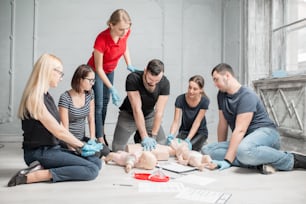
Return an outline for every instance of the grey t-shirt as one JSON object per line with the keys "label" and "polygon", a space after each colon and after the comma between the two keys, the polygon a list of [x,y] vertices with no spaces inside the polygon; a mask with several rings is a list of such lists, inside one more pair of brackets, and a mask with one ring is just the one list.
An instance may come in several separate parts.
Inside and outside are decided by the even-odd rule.
{"label": "grey t-shirt", "polygon": [[268,114],[266,110],[261,101],[255,92],[248,88],[242,86],[236,93],[231,95],[220,91],[219,90],[217,98],[218,100],[218,109],[223,111],[224,116],[228,123],[232,131],[235,129],[235,124],[237,115],[242,113],[253,112],[254,114],[252,119],[248,128],[245,136],[249,134],[255,130],[262,127],[271,127],[275,128],[274,122],[270,119]]}

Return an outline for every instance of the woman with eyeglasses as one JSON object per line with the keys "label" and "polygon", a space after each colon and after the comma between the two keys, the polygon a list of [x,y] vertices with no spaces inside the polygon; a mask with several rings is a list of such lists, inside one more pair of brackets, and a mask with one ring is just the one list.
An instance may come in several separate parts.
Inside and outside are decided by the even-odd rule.
{"label": "woman with eyeglasses", "polygon": [[129,15],[125,9],[116,9],[111,15],[107,23],[108,28],[97,35],[93,48],[94,49],[90,58],[87,64],[91,66],[95,72],[95,76],[96,82],[93,88],[95,92],[95,112],[96,136],[99,141],[108,145],[108,143],[105,136],[104,127],[106,117],[107,109],[111,93],[113,105],[119,106],[121,99],[117,91],[114,86],[114,75],[119,59],[123,56],[127,66],[127,69],[132,72],[137,71],[137,69],[131,65],[131,61],[127,41],[131,31],[131,20]]}
{"label": "woman with eyeglasses", "polygon": [[[76,137],[80,140],[91,143],[96,140],[95,134],[94,103],[94,95],[92,87],[95,82],[95,75],[93,71],[90,66],[83,64],[78,67],[75,71],[72,78],[71,83],[71,89],[66,91],[61,94],[58,105],[59,109],[60,116],[63,126],[72,133]],[[108,147],[102,144],[102,149],[99,156],[106,156],[110,151]],[[86,117],[87,119],[89,128],[89,138],[86,134],[86,130],[85,126],[86,122]],[[63,143],[62,142],[62,146],[67,147],[72,150],[75,150],[70,146]]]}
{"label": "woman with eyeglasses", "polygon": [[[24,184],[47,181],[57,182],[68,181],[83,181],[95,179],[98,175],[101,168],[101,160],[95,156],[96,152],[100,152],[102,145],[95,143],[89,144],[81,141],[61,125],[59,113],[53,98],[49,93],[49,88],[55,88],[62,79],[63,75],[63,66],[61,60],[56,56],[49,54],[43,54],[36,62],[27,83],[23,93],[18,112],[18,116],[21,120],[23,135],[23,142],[22,146],[24,153],[24,160],[28,167],[20,170],[11,178],[7,185],[9,187]],[[78,152],[69,151],[65,148],[61,148],[59,144],[60,139]]]}

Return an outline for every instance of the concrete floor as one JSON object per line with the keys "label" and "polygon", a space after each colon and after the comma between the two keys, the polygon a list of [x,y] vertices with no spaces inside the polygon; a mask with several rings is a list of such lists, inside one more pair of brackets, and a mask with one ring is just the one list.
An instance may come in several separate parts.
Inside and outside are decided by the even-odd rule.
{"label": "concrete floor", "polygon": [[[81,204],[89,203],[93,204],[106,203],[130,203],[137,204],[160,203],[175,204],[186,203],[190,204],[195,203],[208,203],[210,202],[191,201],[175,197],[180,192],[139,192],[139,185],[150,185],[154,182],[137,180],[132,177],[132,174],[126,174],[121,166],[109,165],[104,165],[97,179],[93,181],[85,182],[41,183],[16,186],[10,188],[6,187],[8,181],[15,172],[22,168],[26,167],[22,157],[21,142],[0,142],[4,147],[0,148],[0,204],[9,204],[14,203],[33,204],[37,203],[50,204],[58,204],[62,203]],[[302,170],[298,170],[289,172],[280,172],[270,175],[264,175],[260,174],[255,170],[232,167],[232,168],[222,171],[215,170],[215,171],[204,170],[203,172],[196,171],[188,174],[204,177],[203,179],[212,178],[216,180],[206,185],[202,185],[183,183],[185,188],[197,189],[202,191],[231,193],[231,196],[226,203],[231,204],[248,204],[252,203],[285,204],[291,203],[298,204],[306,203],[306,190],[305,186],[306,176],[306,171]],[[171,178],[168,184],[173,184],[178,178],[182,178],[186,175],[180,175],[164,171]],[[119,186],[113,184],[127,184],[132,186]],[[145,172],[140,170],[134,169],[135,172]]]}

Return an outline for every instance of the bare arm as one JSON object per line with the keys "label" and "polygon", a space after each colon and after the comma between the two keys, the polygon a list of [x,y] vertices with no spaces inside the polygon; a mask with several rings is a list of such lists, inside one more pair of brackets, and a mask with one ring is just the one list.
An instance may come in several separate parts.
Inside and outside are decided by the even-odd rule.
{"label": "bare arm", "polygon": [[136,125],[137,128],[141,138],[142,139],[146,136],[148,136],[148,134],[145,127],[145,121],[143,113],[141,107],[142,107],[142,103],[140,95],[138,91],[128,91],[127,94],[128,97],[133,111],[133,115]]}
{"label": "bare arm", "polygon": [[95,64],[96,72],[103,82],[105,86],[108,86],[106,87],[111,88],[112,86],[111,82],[110,82],[103,69],[103,53],[99,52],[98,50],[94,49],[94,60]]}
{"label": "bare arm", "polygon": [[175,135],[178,129],[180,124],[180,120],[182,111],[181,109],[176,107],[175,109],[173,122],[172,122],[170,130],[170,134]]}
{"label": "bare arm", "polygon": [[195,119],[189,132],[187,138],[189,138],[191,140],[194,136],[198,130],[200,126],[201,122],[205,116],[206,111],[205,109],[201,109],[197,115],[196,119]]}
{"label": "bare arm", "polygon": [[238,146],[245,135],[248,128],[253,117],[254,112],[248,112],[246,113],[238,114],[236,120],[235,128],[233,132],[230,140],[229,147],[225,156],[225,158],[231,162],[233,162],[236,156],[236,154]]}
{"label": "bare arm", "polygon": [[157,135],[160,128],[165,107],[169,97],[168,95],[160,95],[158,98],[157,102],[155,106],[155,112],[153,124],[152,131],[152,135]]}
{"label": "bare arm", "polygon": [[217,130],[218,138],[218,142],[226,141],[227,140],[228,128],[228,124],[224,116],[222,111],[219,110],[219,120]]}
{"label": "bare arm", "polygon": [[59,106],[59,113],[62,125],[69,131],[69,120],[68,113],[68,109],[61,106]]}
{"label": "bare arm", "polygon": [[89,114],[87,118],[89,127],[90,139],[95,139],[95,107],[94,100],[93,98],[90,102],[90,107],[89,107],[90,109]]}
{"label": "bare arm", "polygon": [[83,146],[83,142],[82,142],[75,137],[63,126],[59,124],[56,120],[50,113],[44,105],[42,117],[37,119],[44,125],[45,129],[46,128],[57,138],[64,141],[65,142],[75,148],[81,147]]}
{"label": "bare arm", "polygon": [[126,63],[126,65],[131,65],[131,61],[130,54],[128,46],[126,46],[126,50],[124,54],[124,59]]}

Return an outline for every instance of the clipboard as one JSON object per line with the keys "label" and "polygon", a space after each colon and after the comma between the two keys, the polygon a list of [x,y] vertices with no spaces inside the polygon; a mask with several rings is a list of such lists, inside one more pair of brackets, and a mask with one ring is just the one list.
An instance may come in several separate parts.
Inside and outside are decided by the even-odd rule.
{"label": "clipboard", "polygon": [[157,166],[158,167],[163,169],[164,170],[170,171],[176,173],[185,173],[197,170],[197,168],[195,167],[182,165],[178,163],[174,162],[167,162],[165,163],[158,163]]}

